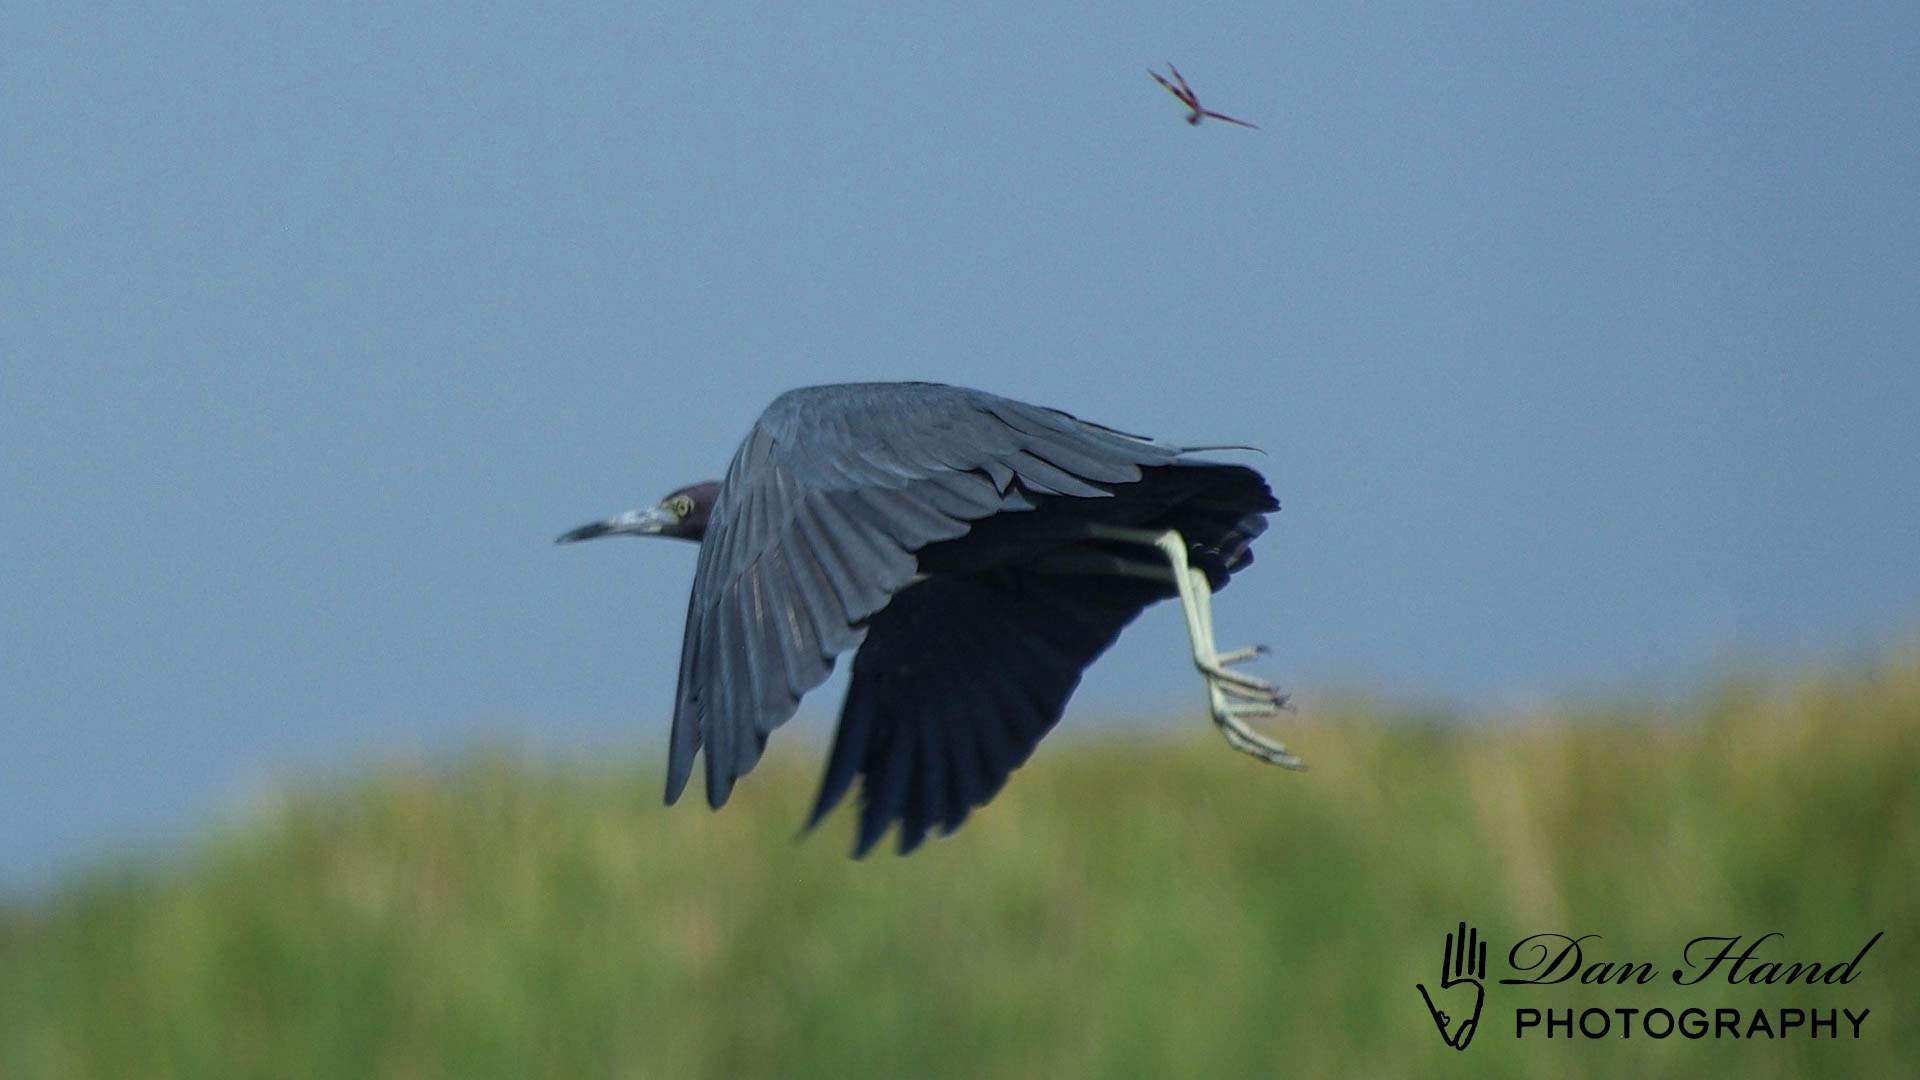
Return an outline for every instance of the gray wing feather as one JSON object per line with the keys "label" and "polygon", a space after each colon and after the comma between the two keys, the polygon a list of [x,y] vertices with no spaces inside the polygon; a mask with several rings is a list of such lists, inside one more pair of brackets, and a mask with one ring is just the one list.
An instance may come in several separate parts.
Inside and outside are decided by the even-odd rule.
{"label": "gray wing feather", "polygon": [[[1027,493],[1105,497],[1107,485],[1138,480],[1141,466],[1167,464],[1182,450],[1083,422],[1062,413],[953,386],[893,383],[806,388],[785,394],[764,412],[735,455],[710,516],[687,614],[665,792],[669,804],[681,795],[704,744],[708,802],[723,805],[735,781],[757,763],[769,734],[793,715],[801,696],[825,679],[836,657],[856,641],[866,622],[915,577],[915,553],[928,544],[960,537],[979,519],[1036,505]],[[923,785],[943,786],[945,777],[926,775]]]}
{"label": "gray wing feather", "polygon": [[[862,578],[842,539],[836,539],[823,523],[817,506],[803,505],[796,515],[794,541],[812,556],[833,596],[831,601],[823,597],[818,617],[825,622],[834,621],[837,613],[877,610],[885,598],[878,588]],[[823,633],[823,640],[833,640]],[[854,632],[847,627],[849,637]]]}
{"label": "gray wing feather", "polygon": [[1022,449],[1012,455],[1009,462],[1023,485],[1043,493],[1083,497],[1099,497],[1108,493],[1037,457]]}

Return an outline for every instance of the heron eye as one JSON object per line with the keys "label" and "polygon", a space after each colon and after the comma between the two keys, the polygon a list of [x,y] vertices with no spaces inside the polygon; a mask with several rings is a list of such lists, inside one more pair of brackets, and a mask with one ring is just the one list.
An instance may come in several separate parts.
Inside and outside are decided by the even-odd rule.
{"label": "heron eye", "polygon": [[687,495],[678,495],[671,500],[670,507],[674,514],[683,519],[690,515],[693,508],[693,501]]}

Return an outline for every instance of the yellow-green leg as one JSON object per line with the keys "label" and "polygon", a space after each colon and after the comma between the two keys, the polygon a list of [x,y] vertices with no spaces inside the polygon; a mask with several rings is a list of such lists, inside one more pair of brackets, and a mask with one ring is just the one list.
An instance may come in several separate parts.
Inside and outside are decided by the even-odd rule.
{"label": "yellow-green leg", "polygon": [[1276,716],[1286,707],[1286,696],[1268,682],[1227,666],[1266,653],[1264,645],[1219,652],[1215,643],[1211,615],[1211,586],[1203,572],[1189,565],[1186,540],[1176,531],[1155,532],[1100,526],[1095,531],[1096,539],[1144,544],[1156,548],[1167,561],[1186,622],[1195,665],[1206,681],[1210,716],[1230,746],[1266,762],[1293,769],[1304,769],[1304,763],[1281,743],[1253,730],[1246,720]]}

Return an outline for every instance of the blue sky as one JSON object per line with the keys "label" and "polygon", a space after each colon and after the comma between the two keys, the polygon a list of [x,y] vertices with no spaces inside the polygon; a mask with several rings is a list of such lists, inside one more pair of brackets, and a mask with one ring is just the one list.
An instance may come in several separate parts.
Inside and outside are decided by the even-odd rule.
{"label": "blue sky", "polygon": [[[8,570],[0,580],[0,885],[32,881],[228,813],[288,777],[486,740],[566,752],[654,752],[663,740],[692,548],[622,541],[555,550],[557,532],[718,472],[757,410],[787,386],[860,378],[928,378],[979,386],[1183,442],[1253,442],[1286,510],[1218,609],[1223,643],[1270,642],[1268,673],[1312,703],[1344,686],[1492,710],[1552,696],[1684,690],[1730,667],[1856,658],[1912,638],[1920,594],[1920,7],[1329,5],[852,6],[816,11],[620,4],[532,12],[489,6],[87,13],[65,5],[9,4],[0,19],[0,538]],[[1175,614],[1152,612],[1090,675],[1067,723],[1089,730],[1114,713],[1203,723]],[[1189,126],[1145,71],[1172,59],[1209,104],[1264,127]],[[837,700],[837,683],[809,703],[815,731]]]}

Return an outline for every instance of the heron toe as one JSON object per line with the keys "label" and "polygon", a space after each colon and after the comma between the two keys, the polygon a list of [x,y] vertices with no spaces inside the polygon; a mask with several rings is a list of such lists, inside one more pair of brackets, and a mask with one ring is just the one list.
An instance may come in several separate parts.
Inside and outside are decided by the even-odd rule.
{"label": "heron toe", "polygon": [[1261,734],[1247,725],[1247,719],[1267,719],[1278,715],[1286,708],[1285,695],[1281,695],[1273,702],[1236,702],[1229,697],[1224,688],[1210,685],[1210,699],[1212,719],[1231,747],[1267,763],[1298,771],[1306,769],[1305,763],[1282,743]]}
{"label": "heron toe", "polygon": [[1248,700],[1278,704],[1284,702],[1286,695],[1271,683],[1257,677],[1226,668],[1223,661],[1214,663],[1196,662],[1211,687]]}

